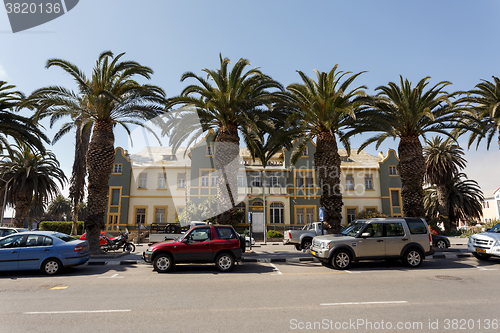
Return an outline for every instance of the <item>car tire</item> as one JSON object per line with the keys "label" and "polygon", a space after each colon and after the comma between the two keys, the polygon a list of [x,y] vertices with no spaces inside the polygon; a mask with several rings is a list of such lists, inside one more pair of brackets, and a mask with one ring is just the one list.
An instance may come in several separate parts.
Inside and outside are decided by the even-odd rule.
{"label": "car tire", "polygon": [[436,247],[439,249],[446,249],[447,247],[447,245],[445,241],[443,240],[438,240],[436,243]]}
{"label": "car tire", "polygon": [[312,244],[312,239],[311,239],[308,238],[303,240],[301,245],[302,249],[309,250],[311,248]]}
{"label": "car tire", "polygon": [[228,253],[225,252],[218,255],[215,261],[216,266],[219,271],[223,272],[227,272],[231,270],[233,268],[234,264],[234,258],[232,254]]}
{"label": "car tire", "polygon": [[347,269],[350,265],[352,261],[352,258],[350,253],[346,250],[340,250],[336,252],[332,256],[331,260],[331,264],[334,268],[339,270],[343,270]]}
{"label": "car tire", "polygon": [[404,254],[403,261],[405,265],[412,268],[416,268],[420,266],[422,264],[423,260],[423,256],[422,251],[416,248],[411,248]]}
{"label": "car tire", "polygon": [[47,259],[42,263],[41,268],[42,272],[47,275],[54,275],[58,273],[59,273],[63,266],[62,265],[61,261],[55,258],[50,258],[48,259]]}
{"label": "car tire", "polygon": [[479,253],[475,252],[472,252],[473,256],[479,260],[485,261],[489,259],[491,256],[492,255]]}
{"label": "car tire", "polygon": [[299,244],[295,245],[295,247],[297,251],[301,251],[302,250],[301,245],[297,245]]}
{"label": "car tire", "polygon": [[125,243],[124,249],[123,247],[124,252],[135,252],[135,245],[134,245],[131,243],[127,243],[126,245]]}
{"label": "car tire", "polygon": [[241,235],[240,236],[240,247],[242,251],[242,253],[245,253],[246,249],[246,243],[245,236]]}
{"label": "car tire", "polygon": [[171,255],[169,254],[159,254],[154,258],[153,263],[154,270],[155,270],[159,273],[164,273],[168,272],[173,268],[174,264],[174,262]]}

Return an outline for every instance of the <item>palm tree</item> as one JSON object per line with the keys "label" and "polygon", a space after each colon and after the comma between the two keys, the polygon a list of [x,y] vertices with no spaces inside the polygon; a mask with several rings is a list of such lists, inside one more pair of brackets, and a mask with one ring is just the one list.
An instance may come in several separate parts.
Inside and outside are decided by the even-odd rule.
{"label": "palm tree", "polygon": [[11,143],[7,141],[9,137],[19,142],[23,142],[42,151],[46,149],[41,141],[50,142],[46,135],[41,132],[41,131],[31,119],[16,115],[12,112],[18,109],[24,97],[22,93],[16,90],[14,85],[9,85],[4,81],[0,81],[0,152],[6,149],[8,149]]}
{"label": "palm tree", "polygon": [[[447,185],[447,209],[449,213],[449,218],[451,225],[456,226],[456,223],[460,220],[472,220],[479,219],[482,215],[482,207],[481,203],[484,199],[483,193],[477,182],[473,180],[468,180],[466,175],[462,173],[458,173]],[[439,210],[438,194],[435,186],[427,188],[426,191],[424,201],[427,216],[436,216]]]}
{"label": "palm tree", "polygon": [[[71,116],[71,121],[64,123],[58,132],[54,136],[53,143],[55,143],[71,130],[75,128],[75,154],[70,181],[69,197],[72,203],[72,223],[71,235],[76,235],[78,226],[78,217],[79,203],[83,200],[85,193],[85,178],[87,174],[86,154],[88,150],[93,123],[92,119],[88,116],[87,111],[90,107],[85,97],[80,96],[69,90],[62,87],[55,87],[51,86],[35,90],[26,101],[32,107],[36,107],[35,119],[38,121],[46,117],[50,117],[50,127],[52,128],[56,121],[67,115]],[[48,62],[47,67],[53,65]]]}
{"label": "palm tree", "polygon": [[[114,128],[119,124],[130,134],[129,124],[143,126],[150,130],[143,121],[152,119],[162,114],[165,94],[163,90],[157,86],[137,83],[134,78],[138,76],[150,80],[153,70],[134,61],[119,61],[124,56],[124,52],[115,57],[111,51],[107,51],[100,54],[92,73],[91,78],[87,78],[83,72],[75,65],[62,59],[48,59],[47,68],[54,66],[61,68],[76,81],[79,91],[78,95],[61,87],[50,87],[46,90],[54,90],[54,93],[47,93],[46,106],[42,102],[37,107],[42,107],[42,111],[53,115],[51,122],[68,115],[73,118],[73,124],[65,124],[59,133],[63,134],[70,130],[72,126],[78,127],[78,122],[81,121],[82,130],[77,130],[77,134],[92,130],[92,134],[86,155],[86,160],[88,172],[88,216],[85,221],[85,227],[91,253],[96,254],[100,252],[99,243],[99,235],[104,226],[104,221],[107,204],[108,182],[114,161]],[[38,101],[44,101],[43,90],[37,94],[41,96]],[[83,153],[77,152],[77,159],[80,160]],[[57,94],[66,101],[57,101]],[[75,185],[76,191],[80,189],[79,185]]]}
{"label": "palm tree", "polygon": [[[78,226],[78,217],[79,203],[83,200],[85,193],[85,178],[87,173],[86,156],[88,149],[93,123],[92,119],[88,117],[87,111],[90,107],[87,100],[71,91],[61,87],[55,87],[51,86],[35,90],[30,96],[27,101],[32,107],[36,107],[35,119],[38,121],[49,116],[51,129],[57,120],[67,115],[71,116],[71,121],[63,124],[61,128],[54,136],[53,143],[55,143],[71,130],[75,128],[75,154],[70,181],[70,187],[69,196],[72,202],[72,219],[73,223],[71,231],[71,235],[76,235]],[[48,62],[47,67],[53,65]]]}
{"label": "palm tree", "polygon": [[460,171],[461,169],[465,168],[467,161],[462,157],[464,154],[463,149],[457,144],[452,142],[450,139],[444,140],[440,137],[435,137],[430,140],[426,140],[426,145],[423,150],[426,168],[424,179],[428,183],[436,185],[436,192],[439,205],[439,216],[443,219],[446,231],[450,231],[451,225],[449,222],[449,215],[447,197],[448,199],[447,186]]}
{"label": "palm tree", "polygon": [[307,144],[316,138],[316,151],[314,155],[314,165],[321,189],[320,205],[324,208],[324,221],[329,232],[338,233],[341,227],[342,213],[342,193],[340,187],[340,172],[341,160],[338,151],[337,138],[350,154],[350,145],[344,131],[351,128],[360,104],[355,101],[356,97],[364,96],[365,86],[360,86],[348,91],[350,85],[362,72],[353,75],[349,72],[337,71],[338,64],[328,73],[315,70],[317,77],[317,82],[306,76],[303,72],[297,71],[303,80],[303,84],[295,83],[287,86],[288,92],[281,94],[281,101],[277,107],[280,110],[288,110],[290,115],[288,121],[297,126],[299,142],[297,149],[292,155],[291,164],[295,164],[302,154]]}
{"label": "palm tree", "polygon": [[44,202],[59,194],[58,182],[62,188],[67,180],[57,161],[55,155],[49,151],[42,153],[35,151],[29,146],[23,143],[16,144],[10,155],[0,162],[0,174],[2,174],[2,178],[8,181],[8,191],[9,201],[14,203],[15,211],[15,227],[22,227],[28,215],[32,202]]}
{"label": "palm tree", "polygon": [[[40,130],[32,120],[15,114],[13,112],[18,109],[24,97],[22,93],[16,90],[14,85],[9,85],[4,81],[0,81],[0,154],[5,149],[10,150],[11,143],[7,140],[10,138],[17,142],[24,142],[42,151],[46,148],[43,145],[42,140],[49,143],[49,139]],[[0,185],[0,198],[3,198],[5,193],[6,185],[4,180]],[[3,205],[0,205],[0,214],[3,214]]]}
{"label": "palm tree", "polygon": [[[177,106],[187,106],[168,116],[165,131],[171,135],[170,140],[174,150],[178,148],[182,142],[188,141],[188,146],[203,134],[211,129],[215,129],[216,139],[214,158],[216,168],[219,172],[217,201],[219,205],[218,210],[221,214],[217,217],[219,222],[225,224],[230,223],[232,215],[230,211],[235,209],[235,200],[237,196],[237,175],[239,152],[239,130],[244,136],[248,128],[258,129],[252,120],[252,114],[259,112],[265,112],[266,106],[272,103],[274,96],[270,89],[282,89],[281,85],[256,68],[244,72],[246,67],[251,63],[245,59],[240,59],[229,73],[228,67],[230,60],[220,55],[220,69],[216,70],[203,69],[209,80],[213,80],[215,86],[203,78],[191,72],[185,72],[180,80],[195,79],[200,83],[187,86],[180,95],[169,99],[166,105],[167,109]],[[201,129],[197,120],[202,124]]]}
{"label": "palm tree", "polygon": [[[486,137],[487,143],[487,149],[489,149],[492,140],[497,132],[498,138],[499,149],[500,147],[500,78],[493,76],[493,82],[485,80],[475,86],[475,89],[467,92],[459,92],[468,95],[456,101],[457,103],[464,104],[463,112],[463,120],[466,124],[471,126],[475,131],[470,131],[469,148],[477,139],[477,147],[481,140]],[[465,128],[460,131],[460,134],[466,133],[469,128]]]}
{"label": "palm tree", "polygon": [[358,122],[355,130],[351,131],[349,135],[371,131],[382,132],[367,140],[360,146],[360,150],[375,141],[377,149],[386,138],[399,138],[398,152],[400,160],[397,167],[401,178],[403,209],[405,216],[418,217],[424,217],[423,192],[423,182],[425,171],[425,160],[420,137],[425,137],[426,133],[434,132],[449,136],[451,135],[444,129],[451,128],[455,117],[454,106],[449,99],[449,94],[442,90],[452,83],[445,81],[440,82],[426,90],[430,77],[425,77],[413,88],[411,82],[400,77],[400,85],[390,81],[387,86],[378,86],[375,91],[380,91],[377,95],[359,99],[365,104],[364,110],[358,114]]}
{"label": "palm tree", "polygon": [[63,196],[62,195],[58,195],[55,199],[51,201],[48,207],[48,214],[55,216],[56,216],[58,221],[62,221],[62,217],[64,214],[65,219],[72,213],[71,201],[67,199]]}

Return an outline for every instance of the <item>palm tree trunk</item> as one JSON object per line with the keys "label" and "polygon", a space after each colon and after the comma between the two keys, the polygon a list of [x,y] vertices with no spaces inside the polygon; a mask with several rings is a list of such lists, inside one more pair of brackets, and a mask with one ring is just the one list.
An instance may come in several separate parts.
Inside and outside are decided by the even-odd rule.
{"label": "palm tree trunk", "polygon": [[71,185],[69,195],[72,201],[72,222],[73,220],[71,234],[76,236],[78,227],[78,217],[79,203],[83,200],[85,183],[85,177],[87,173],[86,154],[88,150],[91,132],[90,128],[82,134],[82,122],[80,121],[76,130],[75,157],[72,172]]}
{"label": "palm tree trunk", "polygon": [[422,146],[417,135],[410,137],[401,137],[398,149],[400,160],[397,167],[400,174],[402,185],[402,191],[403,211],[405,216],[410,217],[424,217],[425,213],[423,201],[424,196],[423,187],[423,180],[425,172],[425,160],[423,156]]}
{"label": "palm tree trunk", "polygon": [[342,200],[342,193],[340,187],[340,180],[341,160],[338,152],[338,148],[335,135],[329,132],[322,132],[317,137],[317,142],[316,151],[314,155],[315,170],[321,190],[320,206],[324,208],[324,222],[329,233],[339,233],[341,228],[342,212],[343,201]]}
{"label": "palm tree trunk", "polygon": [[23,228],[24,226],[24,222],[26,221],[30,207],[31,203],[31,198],[26,196],[19,196],[15,204],[15,214],[14,227],[19,228]]}
{"label": "palm tree trunk", "polygon": [[221,128],[220,133],[216,140],[216,145],[214,155],[215,165],[218,173],[217,190],[218,215],[217,219],[219,224],[232,224],[233,216],[235,212],[236,201],[238,197],[237,184],[237,174],[239,166],[239,138],[236,125],[229,125],[231,126]]}
{"label": "palm tree trunk", "polygon": [[436,188],[438,203],[438,207],[439,217],[440,219],[443,223],[446,231],[450,232],[452,228],[452,224],[449,217],[448,204],[448,194],[447,189],[445,185],[437,185]]}
{"label": "palm tree trunk", "polygon": [[104,229],[106,209],[108,201],[108,194],[109,188],[108,183],[110,174],[112,170],[114,161],[114,134],[111,122],[97,121],[94,126],[92,137],[87,154],[88,178],[88,215],[85,221],[85,229],[87,233],[87,239],[89,243],[89,247],[92,254],[100,254],[99,238],[100,231]]}

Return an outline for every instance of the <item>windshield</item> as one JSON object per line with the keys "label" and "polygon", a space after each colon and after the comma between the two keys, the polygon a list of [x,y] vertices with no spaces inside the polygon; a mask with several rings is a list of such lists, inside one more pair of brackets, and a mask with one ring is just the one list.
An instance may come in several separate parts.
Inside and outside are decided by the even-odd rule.
{"label": "windshield", "polygon": [[341,232],[342,235],[347,236],[355,237],[358,233],[365,225],[365,223],[358,223],[352,222],[343,230]]}
{"label": "windshield", "polygon": [[500,233],[500,223],[497,224],[488,231],[490,232],[495,232]]}

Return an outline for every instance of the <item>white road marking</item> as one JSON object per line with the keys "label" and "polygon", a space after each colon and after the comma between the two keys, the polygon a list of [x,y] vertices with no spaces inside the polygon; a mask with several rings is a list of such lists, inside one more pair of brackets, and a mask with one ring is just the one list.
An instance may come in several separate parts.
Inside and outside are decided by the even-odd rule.
{"label": "white road marking", "polygon": [[362,272],[352,272],[348,270],[343,270],[346,272],[352,274],[357,274]]}
{"label": "white road marking", "polygon": [[274,264],[270,263],[270,264],[273,268],[275,272],[276,271],[277,274],[270,274],[273,275],[282,275],[282,273]]}
{"label": "white road marking", "polygon": [[118,274],[115,274],[109,277],[109,276],[98,277],[101,278],[123,278],[123,276],[118,276]]}
{"label": "white road marking", "polygon": [[396,304],[409,303],[406,301],[382,301],[378,302],[357,302],[337,303],[323,303],[319,305],[326,306],[345,305],[362,305],[381,304]]}
{"label": "white road marking", "polygon": [[124,312],[129,312],[133,311],[130,309],[126,309],[128,310],[98,310],[78,311],[59,311],[39,312],[26,312],[23,314],[69,314],[88,313],[105,313]]}
{"label": "white road marking", "polygon": [[472,266],[474,267],[478,269],[479,270],[490,271],[499,270],[497,269],[487,268],[476,266]]}

